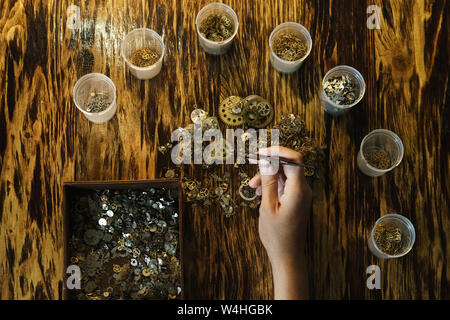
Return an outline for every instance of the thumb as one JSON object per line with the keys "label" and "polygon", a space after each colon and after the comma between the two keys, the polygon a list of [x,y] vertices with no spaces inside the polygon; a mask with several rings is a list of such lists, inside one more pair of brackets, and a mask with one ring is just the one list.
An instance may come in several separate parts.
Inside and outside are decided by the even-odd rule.
{"label": "thumb", "polygon": [[261,181],[262,197],[261,204],[260,208],[266,211],[274,213],[278,210],[278,178],[277,171],[273,167],[267,160],[261,159],[259,163]]}

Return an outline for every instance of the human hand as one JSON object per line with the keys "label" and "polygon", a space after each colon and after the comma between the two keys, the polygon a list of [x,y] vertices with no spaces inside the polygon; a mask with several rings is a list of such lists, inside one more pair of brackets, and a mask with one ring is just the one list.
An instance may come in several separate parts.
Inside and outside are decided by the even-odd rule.
{"label": "human hand", "polygon": [[[260,207],[259,228],[260,237],[269,257],[274,275],[275,297],[284,299],[304,297],[307,292],[307,286],[304,277],[306,273],[306,261],[305,253],[306,231],[310,214],[312,191],[306,180],[303,167],[284,165],[275,172],[273,167],[265,160],[259,160],[260,168],[260,173],[253,177],[249,183],[251,187],[256,188],[256,192],[263,195]],[[302,164],[302,157],[300,153],[283,147],[270,147],[259,151],[259,155],[284,158]],[[304,275],[299,275],[302,271]]]}

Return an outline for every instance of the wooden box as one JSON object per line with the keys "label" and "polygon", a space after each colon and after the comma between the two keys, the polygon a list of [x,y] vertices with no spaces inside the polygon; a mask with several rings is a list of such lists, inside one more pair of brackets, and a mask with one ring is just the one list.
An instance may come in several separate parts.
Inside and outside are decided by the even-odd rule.
{"label": "wooden box", "polygon": [[[181,292],[179,298],[184,300],[184,288],[183,247],[183,210],[182,190],[180,182],[174,179],[160,179],[158,180],[119,181],[91,181],[69,182],[65,182],[63,186],[63,211],[64,245],[64,256],[65,272],[70,264],[68,248],[68,241],[72,235],[69,216],[70,211],[68,207],[71,202],[71,198],[77,191],[84,190],[102,190],[106,189],[115,190],[133,189],[138,190],[153,188],[157,189],[164,188],[172,190],[171,195],[174,197],[178,207],[178,219],[179,235],[178,242],[179,250],[180,278]],[[74,289],[70,290],[67,287],[66,280],[70,275],[66,273],[64,284],[63,299],[71,299]]]}

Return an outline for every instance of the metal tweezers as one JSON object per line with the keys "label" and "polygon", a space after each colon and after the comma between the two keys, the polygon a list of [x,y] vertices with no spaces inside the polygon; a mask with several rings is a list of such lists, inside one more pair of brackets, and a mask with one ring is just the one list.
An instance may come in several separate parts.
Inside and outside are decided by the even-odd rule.
{"label": "metal tweezers", "polygon": [[304,164],[297,163],[287,159],[283,158],[274,157],[258,155],[252,155],[250,156],[249,154],[248,159],[257,160],[264,159],[272,162],[278,160],[281,165],[289,165],[293,166],[302,167],[306,168],[315,169],[315,167]]}

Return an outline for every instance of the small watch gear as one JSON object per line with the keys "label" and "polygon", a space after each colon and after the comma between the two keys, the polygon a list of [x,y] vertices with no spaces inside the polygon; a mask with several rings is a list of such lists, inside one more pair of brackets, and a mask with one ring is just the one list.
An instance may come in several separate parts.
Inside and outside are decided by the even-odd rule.
{"label": "small watch gear", "polygon": [[205,131],[211,129],[219,129],[219,123],[216,117],[206,117],[202,122],[202,130]]}
{"label": "small watch gear", "polygon": [[262,102],[261,102],[259,103],[258,104],[258,113],[261,117],[265,117],[269,116],[269,115],[271,111],[271,107],[269,105]]}
{"label": "small watch gear", "polygon": [[207,114],[204,110],[197,108],[191,112],[191,121],[195,124],[201,124],[204,119],[206,119],[207,115]]}

